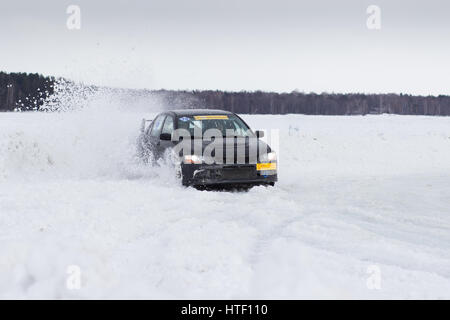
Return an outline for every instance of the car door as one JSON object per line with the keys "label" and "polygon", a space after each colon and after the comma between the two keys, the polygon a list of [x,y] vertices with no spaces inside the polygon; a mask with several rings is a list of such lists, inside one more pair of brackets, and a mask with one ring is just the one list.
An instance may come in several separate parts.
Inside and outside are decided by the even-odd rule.
{"label": "car door", "polygon": [[[168,114],[164,121],[163,128],[162,126],[161,134],[165,134],[171,136],[173,132],[174,128],[174,117]],[[165,151],[169,148],[173,147],[173,142],[170,140],[160,140],[158,145],[157,146],[158,152],[160,156],[163,156]]]}
{"label": "car door", "polygon": [[149,146],[151,150],[154,155],[154,158],[157,159],[160,157],[160,150],[159,146],[160,142],[160,136],[163,125],[166,115],[162,114],[162,115],[157,116],[153,122],[148,136],[148,140]]}

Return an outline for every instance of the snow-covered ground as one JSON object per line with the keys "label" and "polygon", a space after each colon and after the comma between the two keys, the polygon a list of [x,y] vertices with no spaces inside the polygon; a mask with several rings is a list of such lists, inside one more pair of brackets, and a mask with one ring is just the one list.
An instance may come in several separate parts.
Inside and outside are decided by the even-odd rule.
{"label": "snow-covered ground", "polygon": [[[335,117],[294,115],[276,116],[267,115],[243,116],[254,129],[279,129],[279,143],[274,143],[279,155],[279,183],[273,188],[257,187],[247,192],[204,192],[182,187],[168,167],[143,167],[134,161],[134,142],[143,112],[102,109],[63,113],[0,113],[0,298],[327,298],[450,298],[450,118],[395,116]],[[74,274],[68,266],[80,266],[81,289],[69,289],[66,284]]]}

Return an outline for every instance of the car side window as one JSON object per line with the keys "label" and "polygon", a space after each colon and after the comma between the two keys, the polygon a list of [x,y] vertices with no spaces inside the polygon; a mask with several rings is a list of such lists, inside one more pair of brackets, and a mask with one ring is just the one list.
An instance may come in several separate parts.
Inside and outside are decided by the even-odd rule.
{"label": "car side window", "polygon": [[161,130],[162,126],[164,122],[165,115],[160,115],[155,119],[151,130],[150,135],[154,137],[159,137]]}
{"label": "car side window", "polygon": [[162,133],[171,134],[172,134],[174,126],[174,121],[173,117],[169,116],[167,116],[163,126]]}

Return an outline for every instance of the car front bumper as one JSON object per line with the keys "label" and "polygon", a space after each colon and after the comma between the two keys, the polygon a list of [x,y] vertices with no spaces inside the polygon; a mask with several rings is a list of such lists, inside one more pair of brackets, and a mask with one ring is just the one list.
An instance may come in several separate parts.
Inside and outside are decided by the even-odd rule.
{"label": "car front bumper", "polygon": [[204,164],[189,164],[181,163],[182,184],[188,186],[230,185],[260,185],[269,184],[273,185],[277,180],[277,170],[269,170],[265,171],[261,170],[257,170],[256,164]]}

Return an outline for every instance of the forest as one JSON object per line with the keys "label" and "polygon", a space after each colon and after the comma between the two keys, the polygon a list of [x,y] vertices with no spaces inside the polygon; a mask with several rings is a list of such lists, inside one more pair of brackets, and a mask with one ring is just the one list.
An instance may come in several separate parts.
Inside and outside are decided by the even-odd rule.
{"label": "forest", "polygon": [[[176,91],[172,90],[129,90],[131,93],[150,98],[159,97],[167,108],[214,108],[226,110],[242,114],[289,114],[328,115],[346,115],[387,114],[450,116],[450,96],[443,95],[435,96],[417,96],[405,94],[373,94],[353,93],[349,94],[333,93],[307,93],[295,91],[288,93],[253,91],[230,92],[217,90]],[[54,84],[57,79],[53,77],[47,77],[37,74],[0,72],[0,111],[36,111],[53,92]],[[123,92],[129,89],[116,89]],[[98,87],[91,86],[94,90]]]}

